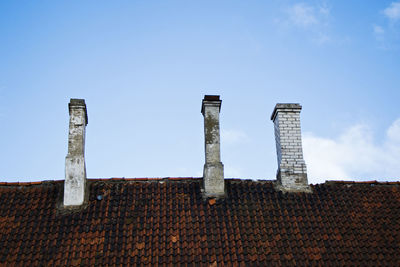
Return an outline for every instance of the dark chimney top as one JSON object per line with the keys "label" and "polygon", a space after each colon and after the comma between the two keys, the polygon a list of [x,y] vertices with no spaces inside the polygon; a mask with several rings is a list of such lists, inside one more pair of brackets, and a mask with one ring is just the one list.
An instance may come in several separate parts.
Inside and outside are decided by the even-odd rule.
{"label": "dark chimney top", "polygon": [[219,103],[219,111],[221,107],[222,100],[220,100],[220,95],[204,95],[204,99],[202,101],[202,105],[201,112],[203,115],[204,109],[204,102],[214,102]]}
{"label": "dark chimney top", "polygon": [[220,96],[218,95],[205,95],[204,98],[204,100],[209,101],[220,101]]}

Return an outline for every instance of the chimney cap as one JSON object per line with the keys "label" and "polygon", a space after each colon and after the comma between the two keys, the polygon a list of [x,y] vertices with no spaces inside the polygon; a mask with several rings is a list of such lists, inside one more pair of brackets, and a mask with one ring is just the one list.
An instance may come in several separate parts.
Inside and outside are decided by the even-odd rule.
{"label": "chimney cap", "polygon": [[78,106],[86,106],[85,101],[84,99],[79,99],[71,98],[70,101],[69,105]]}
{"label": "chimney cap", "polygon": [[205,102],[215,104],[219,106],[219,110],[221,109],[221,105],[222,101],[220,98],[220,95],[204,95],[204,99],[202,100],[202,104],[201,113],[204,114],[204,106]]}
{"label": "chimney cap", "polygon": [[205,95],[204,98],[205,101],[220,101],[220,95]]}
{"label": "chimney cap", "polygon": [[302,106],[298,103],[277,103],[273,111],[271,117],[271,119],[273,122],[275,118],[278,111],[283,109],[286,110],[296,110],[300,111],[302,108]]}
{"label": "chimney cap", "polygon": [[86,106],[85,99],[79,99],[71,98],[70,101],[69,105],[68,103],[69,109],[69,114],[71,114],[71,108],[83,108],[85,113],[86,126],[88,123],[87,109]]}

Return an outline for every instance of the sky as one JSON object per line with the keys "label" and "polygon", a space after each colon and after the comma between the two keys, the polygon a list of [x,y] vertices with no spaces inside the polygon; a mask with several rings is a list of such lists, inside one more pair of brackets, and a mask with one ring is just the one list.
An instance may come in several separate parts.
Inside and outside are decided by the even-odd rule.
{"label": "sky", "polygon": [[221,156],[227,178],[260,179],[275,180],[277,164],[273,126],[270,116],[276,103],[300,103],[303,107],[301,115],[304,154],[310,184],[322,183],[326,180],[357,180],[399,181],[400,171],[400,1],[253,1],[0,1],[0,181],[16,182],[63,179],[68,137],[68,103],[70,98],[86,99],[89,121],[86,134],[86,166],[88,178],[135,177],[201,177],[204,163],[204,137],[201,101],[205,94],[219,94],[222,100],[220,119],[221,131]]}

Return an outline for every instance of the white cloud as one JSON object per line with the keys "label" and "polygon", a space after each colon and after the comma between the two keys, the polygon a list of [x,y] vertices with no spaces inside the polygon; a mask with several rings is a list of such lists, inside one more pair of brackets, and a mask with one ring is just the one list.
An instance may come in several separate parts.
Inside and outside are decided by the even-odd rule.
{"label": "white cloud", "polygon": [[378,25],[373,25],[373,32],[375,39],[379,42],[380,46],[378,46],[382,49],[385,49],[386,46],[385,41],[385,29],[382,27]]}
{"label": "white cloud", "polygon": [[400,176],[400,119],[397,119],[387,130],[385,140],[379,143],[374,142],[373,133],[368,125],[356,125],[343,132],[339,137],[330,139],[316,136],[310,133],[304,135],[303,141],[304,147],[304,154],[308,169],[309,182],[314,183],[320,183],[325,181],[334,179],[339,180],[399,180]]}
{"label": "white cloud", "polygon": [[378,48],[385,50],[399,50],[399,42],[400,32],[397,24],[400,20],[400,1],[396,1],[398,2],[393,2],[386,8],[380,12],[382,16],[386,20],[380,25],[373,25],[373,34],[378,43]]}
{"label": "white cloud", "polygon": [[325,16],[331,15],[330,14],[330,8],[328,8],[325,4],[324,6],[320,6],[319,9],[320,14],[324,15]]}
{"label": "white cloud", "polygon": [[318,24],[319,22],[316,16],[316,12],[314,8],[314,7],[304,3],[297,3],[299,4],[295,4],[289,8],[288,9],[287,13],[288,11],[289,18],[293,24],[298,25],[296,26],[309,27],[307,26]]}
{"label": "white cloud", "polygon": [[390,6],[383,10],[383,14],[390,20],[393,22],[394,22],[400,19],[400,1],[398,2],[392,2],[390,5]]}
{"label": "white cloud", "polygon": [[240,130],[235,130],[231,129],[229,130],[222,129],[221,132],[221,141],[223,144],[227,144],[230,145],[245,142],[247,142],[249,139],[248,135],[244,132]]}
{"label": "white cloud", "polygon": [[311,28],[316,27],[323,26],[327,24],[327,20],[330,15],[330,8],[326,4],[318,5],[312,5],[304,3],[297,3],[285,9],[288,17],[288,21],[293,25],[303,28]]}
{"label": "white cloud", "polygon": [[398,119],[391,125],[387,131],[387,135],[390,141],[396,143],[400,144],[400,119]]}
{"label": "white cloud", "polygon": [[384,34],[385,32],[385,30],[383,29],[384,28],[378,25],[373,25],[373,31],[376,36],[380,36]]}
{"label": "white cloud", "polygon": [[283,17],[275,20],[281,31],[284,30],[290,30],[292,29],[299,30],[313,42],[319,45],[334,41],[329,30],[331,25],[330,21],[331,17],[331,8],[327,5],[325,1],[317,1],[317,4],[300,3],[296,3],[292,5],[284,7]]}

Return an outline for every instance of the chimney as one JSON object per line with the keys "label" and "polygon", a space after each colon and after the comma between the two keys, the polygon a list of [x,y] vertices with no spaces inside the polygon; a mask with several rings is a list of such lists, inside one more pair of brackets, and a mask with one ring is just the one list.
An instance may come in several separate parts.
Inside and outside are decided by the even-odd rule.
{"label": "chimney", "polygon": [[278,163],[277,180],[276,188],[283,191],[306,192],[310,192],[310,188],[308,184],[306,165],[303,158],[301,133],[300,122],[300,112],[303,107],[299,104],[287,104],[277,103],[270,119],[274,122],[276,146]]}
{"label": "chimney", "polygon": [[70,117],[69,126],[68,149],[68,153],[66,157],[65,168],[64,200],[64,206],[78,206],[83,204],[85,196],[86,176],[86,172],[84,155],[85,145],[85,132],[88,121],[86,105],[84,99],[71,99],[69,105],[69,113]]}
{"label": "chimney", "polygon": [[206,197],[219,197],[224,195],[224,176],[223,165],[220,158],[220,137],[219,116],[221,105],[220,95],[205,95],[202,103],[202,107],[201,111],[204,117],[205,150],[205,162],[203,174],[203,179],[204,193]]}

